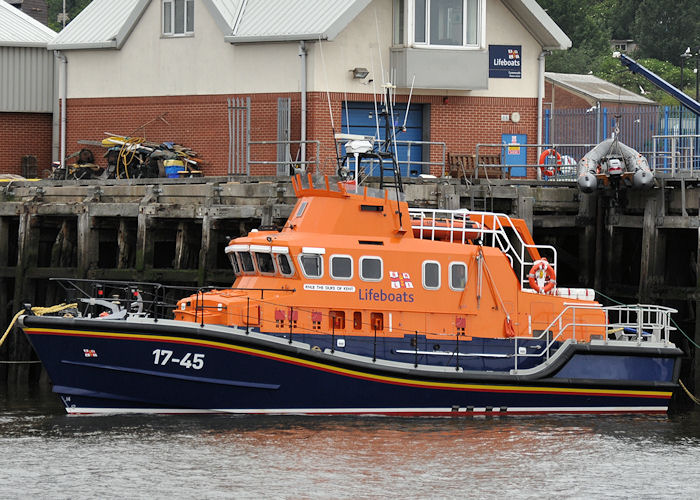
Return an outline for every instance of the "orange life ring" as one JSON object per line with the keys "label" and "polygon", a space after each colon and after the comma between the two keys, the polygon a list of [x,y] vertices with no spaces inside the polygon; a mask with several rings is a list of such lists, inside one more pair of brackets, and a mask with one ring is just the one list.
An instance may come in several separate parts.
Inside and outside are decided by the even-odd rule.
{"label": "orange life ring", "polygon": [[[551,292],[556,285],[556,278],[554,269],[544,257],[534,263],[528,275],[528,280],[531,288],[541,294],[547,294]],[[538,278],[545,281],[541,287],[538,281]]]}
{"label": "orange life ring", "polygon": [[[553,155],[556,156],[556,165],[561,167],[562,163],[561,155],[554,149],[547,149],[542,152],[539,158],[539,165],[549,165],[549,163],[545,163],[547,158]],[[556,169],[550,165],[548,168],[543,168],[543,174],[546,176],[554,176],[556,172]]]}

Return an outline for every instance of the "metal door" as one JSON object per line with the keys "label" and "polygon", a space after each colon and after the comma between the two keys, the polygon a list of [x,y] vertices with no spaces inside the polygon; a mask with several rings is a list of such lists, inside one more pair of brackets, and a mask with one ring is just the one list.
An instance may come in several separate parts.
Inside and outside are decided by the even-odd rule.
{"label": "metal door", "polygon": [[[422,105],[412,103],[406,119],[406,103],[397,103],[394,107],[394,117],[398,154],[398,159],[402,176],[410,176],[415,177],[422,173],[421,163],[423,154],[423,146],[419,144],[408,144],[409,141],[423,141],[423,114]],[[347,111],[343,105],[342,116],[342,132],[346,133],[373,136],[377,140],[377,130],[374,102],[347,102]],[[379,139],[384,140],[385,132],[385,118],[380,114],[379,121]],[[379,165],[368,165],[364,166],[368,175],[379,176]],[[400,129],[405,120],[406,122],[406,132],[401,132]],[[378,102],[377,107],[381,114],[381,106]]]}
{"label": "metal door", "polygon": [[520,145],[527,144],[527,134],[502,134],[502,143],[508,145],[503,148],[502,157],[502,163],[508,166],[512,165],[510,172],[511,177],[527,177],[527,170],[525,166],[527,163],[527,148]]}

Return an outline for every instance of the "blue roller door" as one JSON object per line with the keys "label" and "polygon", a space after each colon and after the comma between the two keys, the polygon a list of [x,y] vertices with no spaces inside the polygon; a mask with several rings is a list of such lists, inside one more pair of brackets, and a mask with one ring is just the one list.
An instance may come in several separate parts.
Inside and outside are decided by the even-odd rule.
{"label": "blue roller door", "polygon": [[[402,176],[418,176],[422,171],[422,165],[416,162],[422,162],[423,146],[419,144],[410,145],[410,165],[409,162],[409,146],[401,141],[423,141],[423,112],[422,105],[412,104],[406,122],[406,132],[400,132],[400,128],[403,124],[406,117],[406,103],[397,103],[394,107],[394,118],[398,148],[398,158]],[[373,102],[347,102],[347,111],[343,106],[342,127],[342,132],[347,133],[365,135],[377,137],[377,129]],[[379,168],[377,164],[373,165],[369,163],[365,167],[367,174],[374,176],[379,175]],[[384,130],[385,122],[384,118],[380,113],[379,120],[379,129],[380,139],[384,140]],[[378,102],[377,107],[381,114],[381,107]]]}

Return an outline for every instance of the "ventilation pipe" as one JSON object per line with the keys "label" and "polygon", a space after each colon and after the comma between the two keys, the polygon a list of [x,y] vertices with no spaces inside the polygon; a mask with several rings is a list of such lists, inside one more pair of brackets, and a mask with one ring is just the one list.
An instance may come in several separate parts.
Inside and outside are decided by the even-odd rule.
{"label": "ventilation pipe", "polygon": [[65,169],[66,147],[66,118],[67,96],[67,57],[61,52],[57,50],[56,57],[61,61],[60,70],[60,140],[60,161],[61,167]]}
{"label": "ventilation pipe", "polygon": [[301,122],[300,145],[300,153],[302,165],[302,169],[306,171],[306,142],[307,122],[307,49],[304,41],[299,41],[299,55],[301,58]]}
{"label": "ventilation pipe", "polygon": [[[539,68],[538,69],[538,82],[537,105],[537,158],[539,158],[542,152],[542,148],[541,146],[543,139],[542,133],[543,123],[543,102],[545,90],[544,84],[545,80],[544,76],[545,70],[545,57],[551,52],[547,51],[542,51],[538,57]],[[537,178],[541,180],[541,170],[539,166],[537,169]]]}

